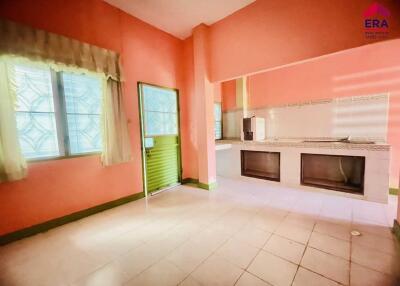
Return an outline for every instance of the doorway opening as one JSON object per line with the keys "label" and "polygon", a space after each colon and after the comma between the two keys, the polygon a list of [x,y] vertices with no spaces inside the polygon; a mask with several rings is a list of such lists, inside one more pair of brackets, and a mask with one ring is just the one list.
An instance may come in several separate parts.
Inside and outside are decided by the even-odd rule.
{"label": "doorway opening", "polygon": [[179,94],[177,89],[170,88],[139,82],[138,86],[139,94],[139,103],[140,115],[143,173],[144,187],[146,196],[180,184],[182,176],[181,163],[181,150],[179,120]]}

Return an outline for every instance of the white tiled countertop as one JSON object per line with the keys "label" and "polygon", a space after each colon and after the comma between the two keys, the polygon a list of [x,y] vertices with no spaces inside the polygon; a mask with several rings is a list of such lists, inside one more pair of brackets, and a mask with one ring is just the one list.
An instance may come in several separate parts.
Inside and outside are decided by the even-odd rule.
{"label": "white tiled countertop", "polygon": [[390,151],[390,145],[385,143],[375,143],[371,144],[359,143],[330,142],[304,142],[303,140],[293,139],[281,139],[279,140],[250,141],[232,140],[220,140],[216,141],[216,150],[221,150],[229,148],[233,144],[240,144],[245,146],[249,146],[260,145],[274,147],[286,147],[309,148],[339,149],[356,150],[381,151]]}

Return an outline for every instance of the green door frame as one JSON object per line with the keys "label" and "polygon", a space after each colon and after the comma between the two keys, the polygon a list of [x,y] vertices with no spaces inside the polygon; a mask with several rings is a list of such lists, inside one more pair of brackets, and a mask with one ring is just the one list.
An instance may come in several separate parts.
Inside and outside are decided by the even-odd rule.
{"label": "green door frame", "polygon": [[179,178],[179,182],[182,183],[182,166],[181,145],[181,141],[180,118],[180,101],[179,90],[175,88],[172,88],[154,84],[138,81],[137,86],[138,98],[139,116],[140,128],[141,148],[142,170],[142,175],[143,191],[146,198],[148,195],[147,187],[146,170],[146,161],[145,146],[144,147],[145,140],[144,131],[143,108],[143,88],[142,90],[143,85],[146,85],[169,90],[175,91],[177,96],[177,114],[178,118],[177,122],[178,132],[178,146],[179,144],[178,153],[178,158],[179,170],[178,174]]}

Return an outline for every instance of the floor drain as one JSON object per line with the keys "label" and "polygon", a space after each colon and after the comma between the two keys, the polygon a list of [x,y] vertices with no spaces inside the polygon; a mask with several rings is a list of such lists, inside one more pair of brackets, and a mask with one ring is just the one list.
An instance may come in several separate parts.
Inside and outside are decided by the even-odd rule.
{"label": "floor drain", "polygon": [[352,230],[354,231],[351,231],[351,235],[354,236],[359,236],[362,234],[358,231],[356,230]]}

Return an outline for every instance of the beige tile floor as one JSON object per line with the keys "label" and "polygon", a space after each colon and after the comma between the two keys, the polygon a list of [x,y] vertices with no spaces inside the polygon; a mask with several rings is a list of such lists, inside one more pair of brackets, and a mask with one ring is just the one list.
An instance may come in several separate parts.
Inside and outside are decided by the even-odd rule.
{"label": "beige tile floor", "polygon": [[[329,194],[296,190],[253,179],[234,180],[218,178],[218,190],[210,192],[187,186],[180,186],[152,197],[127,204],[0,248],[0,285],[12,286],[17,285],[74,285],[78,286],[105,285],[270,285],[380,285],[400,285],[398,278],[399,256],[398,245],[389,228],[396,214],[397,198],[391,197],[387,205],[357,200]],[[351,237],[349,233],[353,229],[361,231],[362,237]]]}

